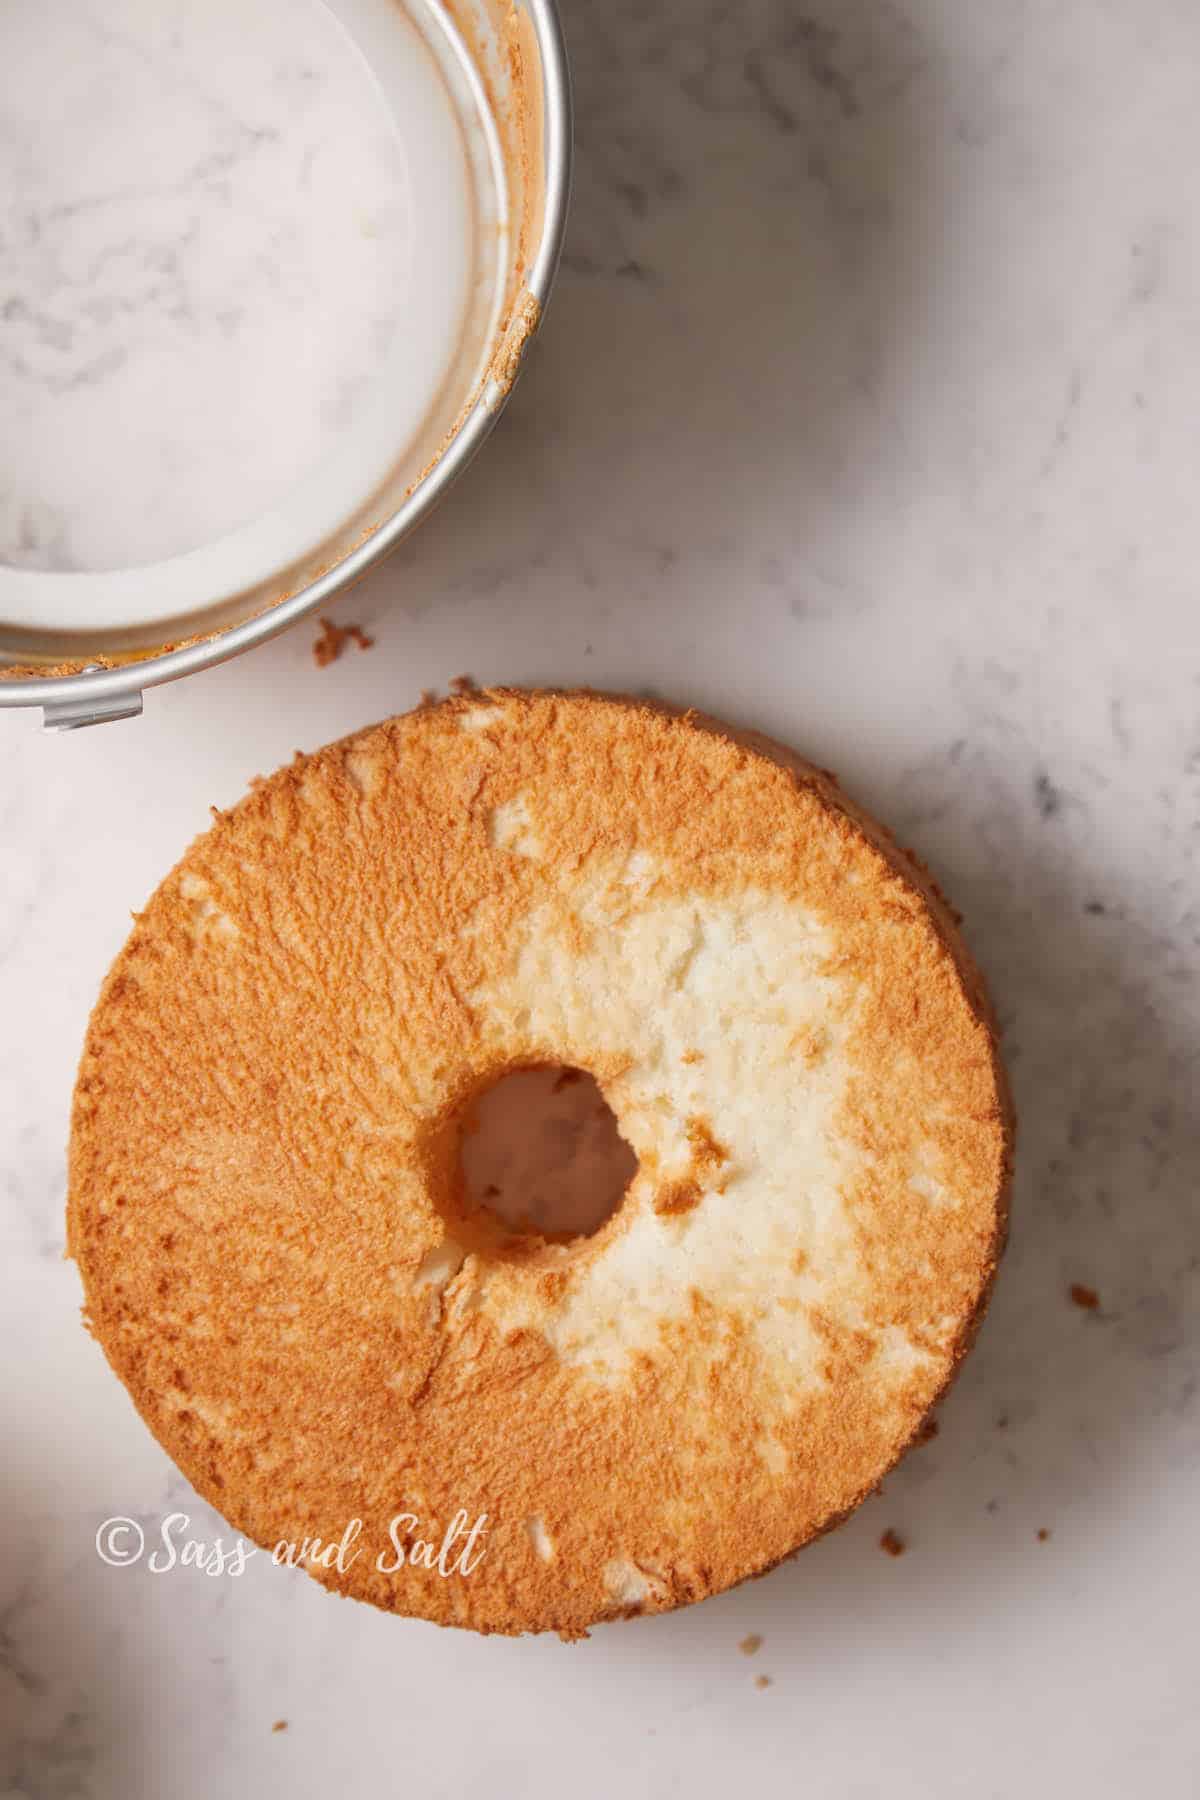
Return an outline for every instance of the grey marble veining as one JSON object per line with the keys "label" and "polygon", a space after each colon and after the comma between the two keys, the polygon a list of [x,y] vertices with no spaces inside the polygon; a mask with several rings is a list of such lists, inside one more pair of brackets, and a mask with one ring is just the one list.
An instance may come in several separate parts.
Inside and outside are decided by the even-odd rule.
{"label": "grey marble veining", "polygon": [[[264,510],[315,464],[331,431],[358,408],[397,328],[389,300],[404,285],[406,249],[397,194],[405,177],[375,85],[326,12],[310,0],[260,0],[250,9],[219,0],[198,9],[183,0],[116,0],[107,7],[43,0],[35,10],[9,4],[0,13],[0,476],[0,559],[18,568],[74,571],[125,567],[190,549]],[[136,505],[113,506],[110,489],[114,463]]]}
{"label": "grey marble veining", "polygon": [[[1200,19],[1186,0],[966,8],[950,0],[590,7],[567,0],[579,113],[579,177],[564,271],[541,341],[493,443],[431,522],[340,607],[378,642],[317,673],[306,631],[152,698],[142,721],[46,740],[27,718],[0,718],[0,1323],[7,1362],[0,1475],[0,1791],[42,1800],[285,1792],[558,1793],[722,1793],[733,1779],[831,1797],[1076,1794],[1191,1796],[1199,1746],[1194,1694],[1200,1433],[1200,649],[1195,437],[1200,410],[1200,239],[1191,174],[1200,145],[1194,90]],[[1012,1241],[987,1324],[929,1446],[915,1452],[852,1523],[768,1579],[681,1615],[596,1633],[587,1644],[479,1642],[342,1605],[291,1573],[253,1566],[241,1582],[103,1567],[91,1543],[102,1518],[190,1512],[200,1533],[222,1529],[152,1445],[77,1319],[78,1283],[61,1256],[66,1108],[88,1006],[136,907],[193,833],[258,770],[412,701],[466,668],[480,680],[571,681],[665,694],[772,732],[829,767],[928,861],[957,906],[998,1002],[1021,1120]],[[888,1525],[910,1544],[897,1562],[876,1548]],[[1094,1313],[1070,1303],[1072,1282],[1099,1292]],[[735,1648],[750,1631],[766,1640],[751,1664]]]}

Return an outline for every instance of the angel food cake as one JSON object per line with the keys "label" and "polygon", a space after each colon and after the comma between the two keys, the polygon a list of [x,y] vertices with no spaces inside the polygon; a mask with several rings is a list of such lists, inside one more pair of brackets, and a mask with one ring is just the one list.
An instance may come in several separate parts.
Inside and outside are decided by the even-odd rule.
{"label": "angel food cake", "polygon": [[[912,1442],[972,1341],[1004,1242],[1012,1119],[988,1004],[953,917],[926,873],[844,797],[832,777],[771,744],[697,716],[596,694],[488,691],[420,709],[318,751],[258,783],[192,847],[148,903],[105,983],[86,1038],[73,1113],[68,1231],[92,1329],[153,1433],[200,1492],[257,1544],[339,1542],[355,1520],[354,1555],[307,1561],[322,1583],[386,1609],[485,1631],[579,1633],[602,1618],[671,1609],[763,1572],[846,1516]],[[463,1117],[479,1096],[510,1071],[560,1065],[594,1075],[638,1164],[617,1212],[589,1238],[521,1232],[468,1194],[459,1153]],[[466,1572],[388,1553],[400,1517],[402,1543],[482,1519]]]}

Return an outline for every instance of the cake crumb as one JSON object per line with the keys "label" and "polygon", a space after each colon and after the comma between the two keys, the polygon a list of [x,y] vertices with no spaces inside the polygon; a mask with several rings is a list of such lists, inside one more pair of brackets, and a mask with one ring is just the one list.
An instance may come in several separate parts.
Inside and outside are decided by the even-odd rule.
{"label": "cake crumb", "polygon": [[312,646],[313,660],[318,669],[322,669],[339,659],[348,641],[353,641],[360,650],[371,649],[375,641],[358,624],[339,625],[323,615],[318,621],[322,631]]}
{"label": "cake crumb", "polygon": [[914,1446],[919,1447],[928,1443],[938,1436],[940,1428],[938,1420],[932,1417],[925,1420],[919,1429],[914,1439]]}
{"label": "cake crumb", "polygon": [[288,1728],[288,1721],[285,1719],[278,1719],[273,1724],[271,1729],[273,1733],[278,1733],[285,1732]]}
{"label": "cake crumb", "polygon": [[1044,1542],[1048,1541],[1051,1535],[1049,1528],[1042,1527],[1038,1529],[1036,1534],[1038,1542]]}
{"label": "cake crumb", "polygon": [[764,1690],[772,1684],[772,1677],[765,1674],[760,1674],[755,1679],[755,1687],[760,1690]]}
{"label": "cake crumb", "polygon": [[1100,1302],[1098,1293],[1091,1287],[1078,1283],[1073,1283],[1069,1291],[1071,1300],[1077,1306],[1084,1310],[1093,1311],[1098,1309]]}
{"label": "cake crumb", "polygon": [[1009,1424],[1009,1418],[1007,1414],[1002,1414],[997,1417],[995,1423],[996,1429],[1002,1430],[1008,1428]]}
{"label": "cake crumb", "polygon": [[452,677],[448,685],[451,692],[460,697],[477,691],[477,685],[473,677],[468,674],[462,674]]}
{"label": "cake crumb", "polygon": [[892,1528],[888,1528],[882,1535],[879,1541],[879,1547],[892,1557],[898,1557],[905,1553],[906,1547],[904,1540]]}
{"label": "cake crumb", "polygon": [[755,1654],[762,1647],[763,1639],[760,1634],[752,1633],[740,1640],[738,1647],[741,1653],[747,1656]]}

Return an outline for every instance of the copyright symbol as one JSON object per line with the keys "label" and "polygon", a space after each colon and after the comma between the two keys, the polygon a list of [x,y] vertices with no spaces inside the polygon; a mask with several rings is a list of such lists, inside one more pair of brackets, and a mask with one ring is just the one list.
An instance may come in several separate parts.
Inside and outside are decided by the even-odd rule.
{"label": "copyright symbol", "polygon": [[97,1530],[95,1542],[97,1552],[102,1561],[110,1566],[119,1567],[136,1563],[143,1553],[145,1540],[143,1528],[134,1519],[119,1516],[105,1520]]}

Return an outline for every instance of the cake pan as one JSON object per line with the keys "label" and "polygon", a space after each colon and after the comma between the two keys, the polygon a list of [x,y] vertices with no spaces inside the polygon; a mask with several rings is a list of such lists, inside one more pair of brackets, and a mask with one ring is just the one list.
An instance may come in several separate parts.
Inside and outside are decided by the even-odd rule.
{"label": "cake pan", "polygon": [[[379,562],[428,513],[481,446],[506,402],[543,313],[556,273],[570,193],[572,142],[569,72],[556,0],[416,0],[405,11],[431,41],[460,115],[478,190],[489,196],[482,232],[486,253],[462,344],[450,377],[414,443],[396,446],[394,463],[382,484],[352,506],[320,543],[288,562],[263,566],[261,531],[257,570],[238,563],[228,539],[155,565],[92,574],[0,569],[0,707],[41,707],[47,727],[66,729],[140,714],[144,690],[200,671],[251,649],[322,607]],[[386,96],[387,13],[398,0],[325,0],[367,57]]]}

